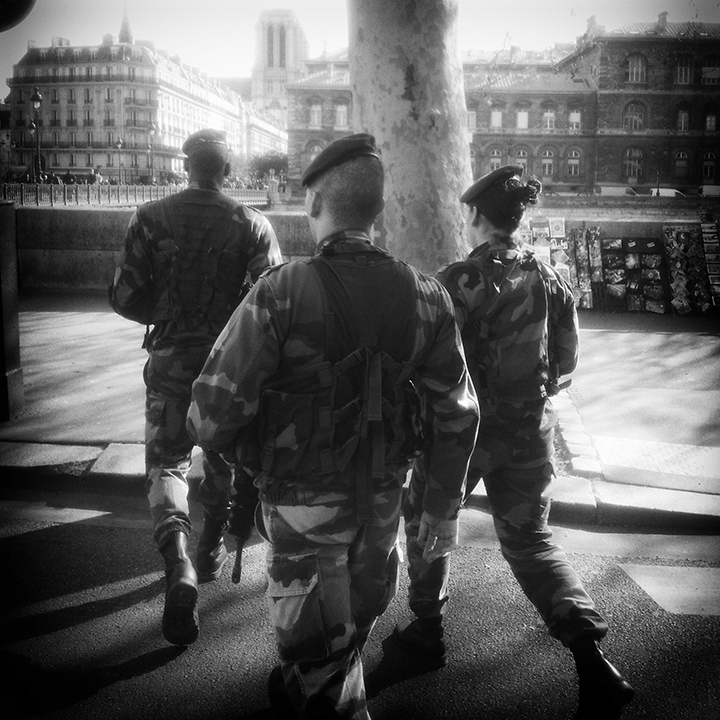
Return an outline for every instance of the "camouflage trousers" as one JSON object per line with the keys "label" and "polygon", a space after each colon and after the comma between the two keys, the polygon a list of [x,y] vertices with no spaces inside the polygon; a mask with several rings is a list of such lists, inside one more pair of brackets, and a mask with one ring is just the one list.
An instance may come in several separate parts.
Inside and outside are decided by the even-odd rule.
{"label": "camouflage trousers", "polygon": [[417,541],[423,508],[423,501],[426,485],[424,470],[421,463],[416,463],[413,468],[408,489],[404,496],[403,507],[409,580],[409,608],[418,618],[423,618],[444,615],[449,597],[448,586],[451,553],[430,563],[422,558],[424,547]]}
{"label": "camouflage trousers", "polygon": [[[209,353],[209,348],[190,351],[159,351],[151,354],[144,368],[144,379],[146,386],[145,439],[146,489],[148,496],[156,541],[160,547],[168,535],[179,530],[189,534],[192,527],[189,515],[188,490],[188,476],[194,444],[186,429],[186,417],[190,402],[192,384],[199,374]],[[198,489],[198,499],[210,512],[227,517],[230,511],[230,495],[233,477],[232,468],[217,453],[203,452],[203,478]]]}
{"label": "camouflage trousers", "polygon": [[334,494],[318,499],[318,504],[277,505],[262,501],[263,518],[269,542],[267,560],[269,614],[275,628],[285,688],[301,718],[341,718],[349,720],[368,720],[361,653],[376,620],[385,610],[397,591],[398,561],[397,541],[402,487],[400,482],[375,491],[370,519],[360,521],[353,496]]}
{"label": "camouflage trousers", "polygon": [[[549,491],[554,475],[554,432],[557,416],[550,401],[502,402],[480,398],[481,418],[478,439],[469,467],[466,497],[482,477],[502,553],[525,594],[539,612],[552,636],[568,646],[577,636],[589,636],[600,640],[607,632],[607,623],[599,613],[561,547],[554,543],[548,523],[551,501]],[[411,601],[427,615],[438,614],[446,599],[448,564],[434,569],[435,582],[413,582],[413,573],[428,572],[420,557],[416,570],[410,569]],[[414,557],[408,544],[408,558],[412,565]],[[437,578],[444,572],[443,582]]]}

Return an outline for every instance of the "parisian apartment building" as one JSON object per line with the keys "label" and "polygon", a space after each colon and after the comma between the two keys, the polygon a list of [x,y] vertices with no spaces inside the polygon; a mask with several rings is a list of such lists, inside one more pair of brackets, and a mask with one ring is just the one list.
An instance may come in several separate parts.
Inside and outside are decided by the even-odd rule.
{"label": "parisian apartment building", "polygon": [[[92,174],[114,183],[163,183],[184,181],[182,145],[189,134],[207,126],[227,131],[234,167],[246,167],[249,159],[269,153],[286,154],[287,135],[281,104],[254,103],[241,84],[225,83],[155,48],[152,42],[135,40],[126,15],[118,36],[106,35],[98,46],[73,46],[68,39],[54,37],[50,47],[39,47],[31,41],[25,55],[14,65],[12,78],[8,79],[10,92],[5,101],[7,128],[2,129],[5,167],[12,177],[31,180],[37,164],[43,176],[51,173],[61,178],[70,173],[81,182]],[[306,53],[307,46],[292,13],[283,12],[262,17],[256,31],[259,44],[272,44],[265,57],[271,68],[285,62],[286,48],[292,48],[292,61],[299,65],[295,43]]]}
{"label": "parisian apartment building", "polygon": [[[291,10],[264,11],[256,28],[256,56],[251,78],[213,79],[154,48],[151,42],[134,41],[126,18],[117,38],[107,35],[98,47],[76,47],[57,37],[50,48],[31,47],[16,66],[10,81],[8,137],[12,146],[10,168],[17,173],[31,167],[39,131],[42,168],[84,173],[99,169],[101,174],[130,182],[182,178],[182,141],[193,130],[206,126],[225,129],[240,160],[275,151],[288,154],[288,181],[293,188],[314,156],[336,138],[355,132],[347,51],[309,59],[306,36]],[[720,109],[720,24],[672,21],[666,11],[654,19],[609,30],[589,18],[585,32],[574,42],[539,52],[510,47],[491,52],[483,49],[465,51],[463,62],[468,143],[475,177],[507,163],[518,163],[541,180],[548,193],[592,193],[602,186],[626,186],[644,194],[661,187],[696,195],[704,186],[720,184],[718,113]],[[43,100],[36,113],[32,99],[37,86]]]}

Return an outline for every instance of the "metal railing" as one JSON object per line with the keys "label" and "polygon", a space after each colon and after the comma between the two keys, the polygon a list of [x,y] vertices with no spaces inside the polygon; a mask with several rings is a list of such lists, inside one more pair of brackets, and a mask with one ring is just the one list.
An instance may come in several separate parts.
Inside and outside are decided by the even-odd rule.
{"label": "metal railing", "polygon": [[[130,185],[84,184],[69,185],[5,183],[1,185],[0,198],[22,206],[127,205],[138,205],[148,201],[163,198],[181,191],[185,186]],[[255,190],[227,188],[223,192],[231,197],[255,208],[268,208],[269,202],[267,190]]]}

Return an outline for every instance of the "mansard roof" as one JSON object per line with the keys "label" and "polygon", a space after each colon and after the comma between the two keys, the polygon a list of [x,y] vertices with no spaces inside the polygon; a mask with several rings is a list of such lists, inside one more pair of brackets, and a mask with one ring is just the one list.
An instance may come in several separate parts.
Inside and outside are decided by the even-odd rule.
{"label": "mansard roof", "polygon": [[466,92],[490,93],[495,92],[515,92],[560,94],[589,92],[596,89],[596,85],[593,79],[582,74],[565,71],[537,71],[533,70],[517,71],[490,70],[485,68],[470,72],[466,69],[464,76],[464,84]]}
{"label": "mansard roof", "polygon": [[655,22],[651,23],[643,22],[627,24],[607,34],[609,37],[628,36],[634,37],[643,36],[651,38],[696,39],[720,40],[720,23],[706,23],[690,21],[679,23],[665,23]]}

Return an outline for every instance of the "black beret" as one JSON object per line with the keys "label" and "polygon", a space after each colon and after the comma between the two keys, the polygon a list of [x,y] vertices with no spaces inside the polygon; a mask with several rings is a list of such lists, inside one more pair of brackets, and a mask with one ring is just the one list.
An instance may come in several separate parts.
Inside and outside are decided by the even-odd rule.
{"label": "black beret", "polygon": [[507,165],[494,170],[480,178],[461,195],[460,200],[462,203],[469,204],[476,200],[486,191],[495,184],[504,182],[512,177],[521,177],[525,171],[524,167],[520,165]]}
{"label": "black beret", "polygon": [[223,131],[212,129],[203,129],[192,134],[187,138],[182,147],[182,151],[189,158],[199,153],[214,155],[225,161],[229,160],[230,154],[227,139],[227,134]]}
{"label": "black beret", "polygon": [[369,134],[362,133],[346,136],[334,141],[322,150],[307,167],[302,175],[301,182],[302,186],[308,186],[321,175],[330,169],[357,157],[368,156],[380,158],[375,142],[375,138]]}

